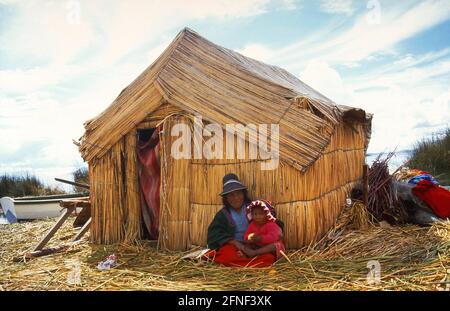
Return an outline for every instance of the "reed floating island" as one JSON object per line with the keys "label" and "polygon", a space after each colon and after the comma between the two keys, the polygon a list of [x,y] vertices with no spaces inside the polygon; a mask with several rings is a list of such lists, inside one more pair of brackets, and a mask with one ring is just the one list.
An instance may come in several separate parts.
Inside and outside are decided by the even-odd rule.
{"label": "reed floating island", "polygon": [[[352,221],[359,209],[352,212],[345,210],[339,221],[319,242],[300,249],[287,251],[287,259],[281,259],[270,268],[231,268],[204,261],[180,259],[186,252],[159,251],[148,241],[130,244],[95,245],[89,242],[87,236],[78,244],[60,253],[19,263],[12,262],[13,256],[25,251],[39,239],[39,233],[44,234],[54,223],[46,220],[0,226],[0,290],[81,290],[86,291],[109,290],[317,290],[447,290],[450,286],[450,225],[448,221],[434,224],[430,227],[420,227],[413,225],[386,227],[370,225],[364,229],[357,229]],[[56,246],[74,235],[71,223],[67,222],[49,245]],[[368,264],[371,260],[378,260],[381,269],[379,282],[370,283],[367,278],[369,273]],[[106,271],[98,271],[97,264],[111,254],[116,254],[118,266]]]}

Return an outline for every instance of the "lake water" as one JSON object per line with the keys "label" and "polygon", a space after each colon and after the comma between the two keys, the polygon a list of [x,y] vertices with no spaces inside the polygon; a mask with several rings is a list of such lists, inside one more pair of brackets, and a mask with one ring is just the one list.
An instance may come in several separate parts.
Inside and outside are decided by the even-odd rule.
{"label": "lake water", "polygon": [[[389,170],[391,173],[396,170],[396,169],[407,161],[411,155],[411,151],[409,150],[403,150],[395,153],[395,154],[391,159],[388,164],[389,166]],[[378,157],[378,153],[368,153],[366,156],[366,163],[370,166],[372,165],[374,160]],[[380,158],[385,158],[385,155]]]}

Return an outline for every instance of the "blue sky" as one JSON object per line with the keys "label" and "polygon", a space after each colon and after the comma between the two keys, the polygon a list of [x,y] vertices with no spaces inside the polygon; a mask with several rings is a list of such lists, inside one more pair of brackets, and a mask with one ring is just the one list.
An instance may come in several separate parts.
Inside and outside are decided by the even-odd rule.
{"label": "blue sky", "polygon": [[214,42],[270,64],[281,66],[337,103],[360,107],[374,114],[373,131],[369,153],[395,149],[409,149],[416,140],[448,126],[450,117],[450,1],[323,0],[319,1],[296,0],[205,0],[201,1],[81,0],[0,0],[0,172],[18,173],[33,172],[50,184],[54,177],[70,178],[70,172],[84,163],[72,141],[83,134],[83,123],[105,109],[125,87],[159,55],[181,29],[187,26]]}

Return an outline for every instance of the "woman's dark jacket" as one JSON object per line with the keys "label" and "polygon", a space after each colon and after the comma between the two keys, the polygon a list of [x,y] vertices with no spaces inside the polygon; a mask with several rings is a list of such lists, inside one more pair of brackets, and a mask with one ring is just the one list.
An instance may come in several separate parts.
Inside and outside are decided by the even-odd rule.
{"label": "woman's dark jacket", "polygon": [[233,239],[235,234],[236,226],[231,216],[229,208],[223,207],[215,216],[208,228],[207,239],[208,248],[213,249],[217,249],[224,245],[227,242]]}

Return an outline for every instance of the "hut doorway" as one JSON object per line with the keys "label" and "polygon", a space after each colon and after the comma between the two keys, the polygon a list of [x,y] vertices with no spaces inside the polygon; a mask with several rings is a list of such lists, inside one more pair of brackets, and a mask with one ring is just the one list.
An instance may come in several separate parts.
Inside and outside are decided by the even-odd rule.
{"label": "hut doorway", "polygon": [[137,143],[137,153],[139,172],[139,185],[140,199],[142,218],[142,227],[143,237],[152,240],[157,240],[159,234],[158,230],[159,226],[160,202],[160,182],[161,178],[159,128],[146,129],[138,130],[137,134],[138,138]]}

